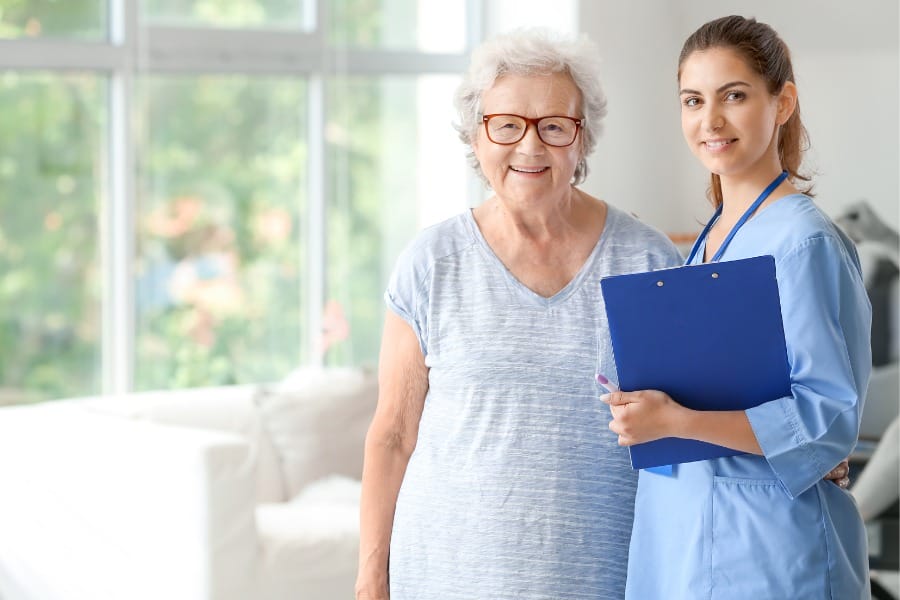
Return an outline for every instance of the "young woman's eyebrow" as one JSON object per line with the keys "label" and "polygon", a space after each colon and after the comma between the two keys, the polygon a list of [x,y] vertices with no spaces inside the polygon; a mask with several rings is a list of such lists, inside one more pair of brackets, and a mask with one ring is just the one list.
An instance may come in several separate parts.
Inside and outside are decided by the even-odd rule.
{"label": "young woman's eyebrow", "polygon": [[[715,92],[719,93],[729,88],[739,86],[743,86],[750,87],[750,84],[743,81],[738,80],[731,82],[727,83],[719,87]],[[679,95],[689,94],[693,94],[700,95],[701,92],[691,89],[686,88],[679,91]]]}

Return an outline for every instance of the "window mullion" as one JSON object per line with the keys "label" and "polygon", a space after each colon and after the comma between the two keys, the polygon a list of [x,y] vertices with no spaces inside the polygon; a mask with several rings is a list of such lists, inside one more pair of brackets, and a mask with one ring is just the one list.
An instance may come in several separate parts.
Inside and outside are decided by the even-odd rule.
{"label": "window mullion", "polygon": [[467,54],[482,42],[484,38],[486,17],[486,8],[484,0],[466,0],[467,21],[466,28],[466,44]]}
{"label": "window mullion", "polygon": [[107,163],[110,170],[108,178],[109,191],[102,214],[102,252],[101,261],[103,276],[103,368],[103,393],[124,393],[132,390],[134,381],[135,305],[134,281],[136,189],[134,130],[132,126],[134,112],[135,66],[137,53],[137,0],[114,0],[111,9],[111,41],[123,49],[124,63],[112,73],[110,87],[109,110],[109,147]]}
{"label": "window mullion", "polygon": [[322,45],[319,34],[296,31],[256,30],[236,30],[194,27],[156,26],[146,26],[146,58],[147,68],[155,72],[176,73],[212,73],[287,74],[306,73],[318,70],[321,64]]}
{"label": "window mullion", "polygon": [[[470,52],[484,40],[487,8],[485,0],[467,0],[467,51]],[[477,176],[473,169],[467,169],[466,191],[468,207],[476,207],[484,201],[486,188],[481,178]]]}
{"label": "window mullion", "polygon": [[27,40],[0,40],[0,70],[76,70],[91,71],[121,69],[125,60],[125,56],[122,48],[107,43],[43,39]]}
{"label": "window mullion", "polygon": [[308,179],[305,234],[307,242],[306,251],[307,281],[306,298],[307,362],[314,365],[321,365],[322,357],[320,343],[323,326],[323,305],[325,294],[325,263],[327,259],[326,232],[327,221],[325,208],[327,164],[325,134],[325,85],[322,75],[315,75],[309,78],[308,87],[307,141],[309,150],[307,154]]}

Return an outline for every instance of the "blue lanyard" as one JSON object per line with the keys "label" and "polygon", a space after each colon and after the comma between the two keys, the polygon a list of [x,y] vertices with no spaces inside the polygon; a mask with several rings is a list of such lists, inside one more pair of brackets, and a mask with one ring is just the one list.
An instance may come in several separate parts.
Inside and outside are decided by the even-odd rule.
{"label": "blue lanyard", "polygon": [[[710,262],[718,262],[721,258],[725,250],[737,232],[777,187],[788,177],[788,171],[781,171],[783,172],[768,185],[750,207],[745,212],[729,233]],[[690,265],[695,257],[703,241],[707,236],[711,228],[720,216],[722,211],[722,205],[720,205],[695,242],[685,265]]]}

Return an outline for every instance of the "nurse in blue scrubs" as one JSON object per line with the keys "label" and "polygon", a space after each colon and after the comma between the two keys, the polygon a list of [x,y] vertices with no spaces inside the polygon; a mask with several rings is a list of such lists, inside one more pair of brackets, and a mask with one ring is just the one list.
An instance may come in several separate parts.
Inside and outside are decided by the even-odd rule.
{"label": "nurse in blue scrubs", "polygon": [[626,599],[664,599],[868,599],[867,549],[863,523],[850,494],[822,477],[854,449],[870,371],[870,310],[854,245],[811,200],[809,179],[798,171],[806,141],[788,47],[768,25],[733,15],[704,24],[686,40],[678,63],[683,135],[693,153],[711,173],[710,197],[717,211],[691,252],[688,264],[770,255],[775,257],[791,378],[791,394],[745,411],[704,412],[689,410],[660,391],[615,392],[605,397],[613,409],[611,427],[625,446],[666,437],[691,438],[747,452],[739,456],[677,465],[671,475],[641,471],[630,550]]}

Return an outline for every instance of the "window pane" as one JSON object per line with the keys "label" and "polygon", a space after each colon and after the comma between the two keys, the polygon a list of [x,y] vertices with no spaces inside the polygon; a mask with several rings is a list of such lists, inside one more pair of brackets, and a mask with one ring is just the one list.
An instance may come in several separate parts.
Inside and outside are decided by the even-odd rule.
{"label": "window pane", "polygon": [[108,24],[107,0],[0,0],[0,37],[7,38],[32,37],[46,36],[51,37],[69,37],[83,39],[106,39]]}
{"label": "window pane", "polygon": [[138,233],[136,388],[141,389],[180,387],[276,380],[303,361],[306,290],[304,237],[306,149],[306,84],[302,81],[270,78],[220,77],[150,77],[141,83],[144,106],[144,131],[139,160],[140,202]]}
{"label": "window pane", "polygon": [[100,384],[100,292],[98,212],[104,185],[101,174],[105,172],[103,149],[105,130],[107,81],[96,76],[5,72],[0,77],[0,191],[0,383],[0,404],[99,392]]}
{"label": "window pane", "polygon": [[329,32],[332,45],[395,50],[414,50],[433,53],[459,53],[464,51],[466,46],[466,2],[447,2],[431,0],[334,0],[329,3]]}
{"label": "window pane", "polygon": [[199,0],[146,0],[141,3],[142,16],[150,22],[161,24],[220,27],[227,28],[254,27],[266,27],[292,29],[305,28],[315,0],[237,0],[221,1]]}
{"label": "window pane", "polygon": [[328,241],[326,266],[325,363],[333,364],[372,365],[376,364],[384,311],[383,292],[397,256],[418,230],[465,209],[468,170],[464,149],[453,128],[452,93],[459,80],[457,76],[380,77],[376,78],[337,78],[329,81],[326,135],[330,169],[327,205]]}

